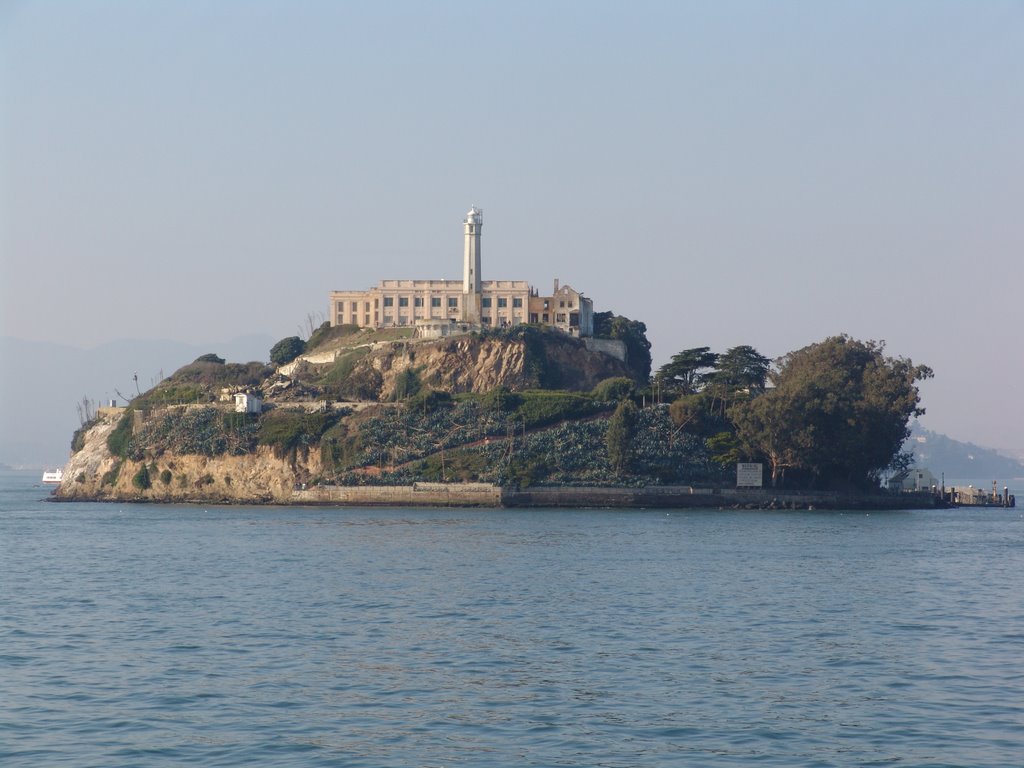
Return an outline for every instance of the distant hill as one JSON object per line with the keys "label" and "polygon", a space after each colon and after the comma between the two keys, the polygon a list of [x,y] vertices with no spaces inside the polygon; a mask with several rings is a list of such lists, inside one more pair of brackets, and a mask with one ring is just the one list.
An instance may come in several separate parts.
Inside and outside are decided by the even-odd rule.
{"label": "distant hill", "polygon": [[1024,463],[991,449],[955,440],[949,437],[925,429],[916,422],[912,425],[912,434],[905,447],[914,453],[916,466],[928,468],[936,476],[943,472],[947,478],[1005,480],[1024,477]]}
{"label": "distant hill", "polygon": [[3,361],[3,371],[0,375],[0,397],[5,405],[0,411],[0,461],[8,465],[37,467],[62,465],[68,459],[70,436],[79,425],[76,406],[86,396],[98,402],[118,397],[117,390],[129,397],[137,394],[133,377],[137,372],[139,389],[147,390],[162,377],[161,371],[170,372],[207,352],[214,352],[232,361],[267,360],[274,338],[253,334],[227,341],[195,344],[163,340],[118,340],[88,349],[59,344],[0,337],[0,357]]}

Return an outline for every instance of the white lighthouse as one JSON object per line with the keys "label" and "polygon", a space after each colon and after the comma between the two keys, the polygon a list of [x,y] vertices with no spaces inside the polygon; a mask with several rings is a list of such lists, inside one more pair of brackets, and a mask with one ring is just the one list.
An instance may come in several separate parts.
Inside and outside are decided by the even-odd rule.
{"label": "white lighthouse", "polygon": [[464,263],[462,319],[467,322],[480,324],[481,312],[481,292],[482,288],[480,271],[481,267],[481,232],[483,221],[482,210],[473,205],[467,214],[464,223]]}

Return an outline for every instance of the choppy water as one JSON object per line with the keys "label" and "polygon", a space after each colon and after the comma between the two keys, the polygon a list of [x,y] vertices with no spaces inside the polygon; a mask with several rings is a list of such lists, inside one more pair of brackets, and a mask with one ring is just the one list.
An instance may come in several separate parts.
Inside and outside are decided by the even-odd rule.
{"label": "choppy water", "polygon": [[33,476],[5,474],[0,492],[0,764],[7,766],[242,766],[694,766],[1024,765],[1024,510],[875,513],[775,512],[352,510],[41,504]]}

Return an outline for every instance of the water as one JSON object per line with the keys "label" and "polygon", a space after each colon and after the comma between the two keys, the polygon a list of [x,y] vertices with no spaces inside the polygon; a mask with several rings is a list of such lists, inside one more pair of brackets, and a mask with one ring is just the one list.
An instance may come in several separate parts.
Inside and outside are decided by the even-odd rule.
{"label": "water", "polygon": [[354,510],[37,503],[36,476],[4,473],[0,490],[0,764],[7,766],[243,766],[862,766],[1020,766],[1024,752],[1024,510],[852,513],[580,510],[576,511]]}

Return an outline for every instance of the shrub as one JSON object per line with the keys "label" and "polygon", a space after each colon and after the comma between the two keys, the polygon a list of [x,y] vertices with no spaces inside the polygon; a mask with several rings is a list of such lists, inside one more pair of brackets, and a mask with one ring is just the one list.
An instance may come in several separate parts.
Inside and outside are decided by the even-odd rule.
{"label": "shrub", "polygon": [[107,436],[107,446],[111,454],[122,458],[126,456],[132,435],[134,422],[134,413],[132,408],[127,408],[122,414],[116,428]]}
{"label": "shrub", "polygon": [[73,435],[71,445],[71,450],[72,454],[77,453],[85,447],[86,434],[97,422],[96,418],[83,424],[80,428],[76,429]]}
{"label": "shrub", "polygon": [[148,490],[151,486],[151,481],[149,472],[147,467],[144,463],[132,478],[132,482],[133,486],[140,490]]}
{"label": "shrub", "polygon": [[414,395],[419,391],[421,386],[418,374],[416,370],[412,368],[405,368],[396,378],[395,384],[391,399],[395,402],[405,400]]}
{"label": "shrub", "polygon": [[592,391],[592,396],[597,400],[605,402],[613,402],[631,398],[635,395],[635,383],[629,377],[612,377],[603,380],[596,385]]}
{"label": "shrub", "polygon": [[277,365],[284,365],[292,361],[304,352],[306,347],[305,343],[297,336],[292,336],[279,340],[270,350],[270,361]]}
{"label": "shrub", "polygon": [[225,359],[220,357],[214,353],[208,353],[198,357],[194,362],[199,363],[206,362],[223,365],[226,361]]}
{"label": "shrub", "polygon": [[109,471],[105,472],[101,479],[101,487],[109,485],[111,486],[115,485],[118,479],[122,464],[122,460],[119,459]]}
{"label": "shrub", "polygon": [[165,485],[169,485],[172,480],[172,472],[168,469],[164,469],[159,476],[161,482]]}

